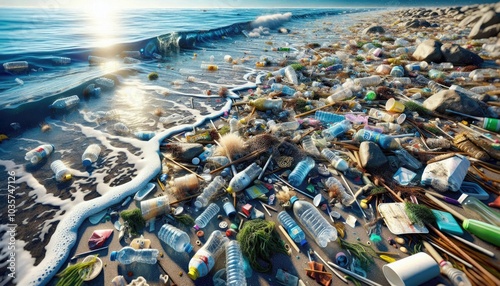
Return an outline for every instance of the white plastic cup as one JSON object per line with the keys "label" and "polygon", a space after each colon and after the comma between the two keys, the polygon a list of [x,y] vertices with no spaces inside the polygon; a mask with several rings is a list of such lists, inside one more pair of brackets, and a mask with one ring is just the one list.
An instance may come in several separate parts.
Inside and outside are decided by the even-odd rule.
{"label": "white plastic cup", "polygon": [[417,286],[430,280],[436,277],[440,274],[440,268],[436,261],[429,255],[423,251],[392,263],[387,264],[383,266],[383,272],[385,277],[391,286]]}
{"label": "white plastic cup", "polygon": [[169,200],[167,196],[162,196],[155,198],[144,201],[141,202],[140,206],[141,212],[143,217],[146,221],[161,215],[168,213],[170,211],[170,207]]}

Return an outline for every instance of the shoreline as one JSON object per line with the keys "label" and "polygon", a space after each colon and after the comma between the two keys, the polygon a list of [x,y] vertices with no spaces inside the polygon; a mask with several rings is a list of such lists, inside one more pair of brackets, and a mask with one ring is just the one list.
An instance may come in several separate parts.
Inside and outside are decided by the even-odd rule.
{"label": "shoreline", "polygon": [[[104,285],[109,285],[111,280],[116,273],[126,273],[130,269],[134,269],[134,267],[125,267],[123,268],[118,266],[116,271],[113,269],[116,263],[108,261],[109,259],[108,253],[105,253],[105,257],[101,257],[106,265],[103,272],[107,273],[102,273],[98,277],[98,281],[102,281]],[[171,273],[179,273],[179,271],[186,271],[185,265],[180,265],[176,262],[172,261],[166,255],[160,260],[163,265],[167,264],[166,268],[172,277],[173,280],[179,285],[188,285],[186,283],[190,281],[186,274],[180,277],[176,277],[179,276]],[[75,253],[85,249],[86,245],[85,240],[86,242],[87,237],[90,237],[89,232],[91,233],[91,230],[97,228],[94,226],[90,226],[85,218],[81,225],[78,229],[78,238],[75,240],[78,242],[76,247],[72,247],[70,254],[66,257],[71,257]],[[148,238],[152,240],[152,247],[154,246],[158,248],[162,252],[168,252],[168,246],[165,246],[165,244],[160,243],[155,234],[156,233],[149,233]],[[116,233],[112,236],[113,240],[110,245],[110,251],[113,246],[114,250],[125,245],[117,243],[117,237]],[[264,283],[263,277],[267,280],[271,279],[273,275],[269,276],[264,275],[258,277],[260,283]],[[103,225],[98,225],[98,228],[113,228],[113,226],[108,222]],[[363,24],[365,25],[372,19],[365,19]],[[94,282],[86,283],[83,285],[95,285],[95,280]],[[154,271],[149,275],[157,275],[159,272]],[[299,272],[301,277],[304,274],[298,270],[301,269],[297,267],[297,272]],[[383,281],[381,278],[379,273],[376,280]],[[370,11],[369,13],[381,13],[381,11]],[[359,14],[353,14],[354,17],[358,16],[358,18],[361,17]],[[158,230],[160,225],[157,222],[156,230]],[[50,285],[54,285],[54,280],[53,278],[52,281]],[[207,280],[202,280],[194,284],[200,283]],[[300,264],[300,263],[294,260],[294,264]],[[333,253],[329,253],[328,257],[332,257],[331,254]],[[157,285],[159,284],[150,283],[150,285]],[[106,267],[109,267],[107,272],[106,271]],[[375,17],[378,15],[374,15],[371,17]],[[129,205],[133,206],[133,202]],[[401,11],[399,9],[395,11]],[[153,276],[149,276],[153,279]],[[181,280],[181,283],[177,282]],[[116,200],[117,203],[119,200]],[[182,259],[185,260],[186,258]]]}

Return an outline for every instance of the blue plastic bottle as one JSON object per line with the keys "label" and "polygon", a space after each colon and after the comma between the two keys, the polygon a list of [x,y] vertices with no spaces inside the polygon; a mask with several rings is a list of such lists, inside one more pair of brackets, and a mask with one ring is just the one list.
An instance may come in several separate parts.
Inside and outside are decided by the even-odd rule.
{"label": "blue plastic bottle", "polygon": [[383,148],[384,149],[390,149],[395,150],[400,148],[399,144],[393,137],[374,131],[364,129],[360,129],[354,136],[353,138],[358,142],[369,141],[379,144],[379,146]]}
{"label": "blue plastic bottle", "polygon": [[312,158],[308,157],[305,158],[298,163],[290,174],[288,178],[289,183],[293,186],[296,187],[302,184],[302,183],[310,171],[314,168],[315,164],[315,162]]}
{"label": "blue plastic bottle", "polygon": [[345,133],[346,132],[351,129],[352,126],[350,122],[351,121],[345,120],[342,121],[337,123],[327,129],[323,130],[322,133],[323,137],[325,137],[325,139],[330,141]]}
{"label": "blue plastic bottle", "polygon": [[324,125],[328,124],[340,122],[344,120],[345,120],[345,116],[336,114],[330,112],[320,111],[320,110],[315,112],[315,119],[320,120]]}
{"label": "blue plastic bottle", "polygon": [[308,243],[307,242],[305,238],[305,234],[298,224],[293,219],[286,211],[281,211],[278,215],[278,220],[283,226],[287,231],[290,236],[295,242],[301,244],[299,245],[303,246]]}

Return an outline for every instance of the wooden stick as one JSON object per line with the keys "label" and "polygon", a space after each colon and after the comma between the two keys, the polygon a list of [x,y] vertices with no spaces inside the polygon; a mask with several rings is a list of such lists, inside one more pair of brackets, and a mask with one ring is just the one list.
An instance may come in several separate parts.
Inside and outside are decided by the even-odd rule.
{"label": "wooden stick", "polygon": [[316,273],[331,275],[333,274],[328,272],[317,270],[316,270],[308,268],[304,268],[304,270]]}
{"label": "wooden stick", "polygon": [[424,195],[430,199],[435,203],[444,209],[449,212],[460,220],[463,221],[467,219],[467,218],[453,209],[436,198],[431,194],[428,192],[427,191]]}
{"label": "wooden stick", "polygon": [[159,185],[162,190],[162,191],[166,191],[164,184],[161,182],[159,178],[157,178],[158,185]]}
{"label": "wooden stick", "polygon": [[268,149],[263,148],[258,150],[257,150],[250,153],[243,157],[233,161],[232,162],[228,164],[215,169],[210,172],[210,174],[213,174],[222,170],[227,167],[231,166],[250,159],[261,154],[263,152],[267,150]]}
{"label": "wooden stick", "polygon": [[331,103],[311,110],[305,112],[294,116],[296,117],[294,118],[299,118],[303,116],[308,115],[316,111],[323,109],[327,107],[333,106],[334,105],[338,103]]}
{"label": "wooden stick", "polygon": [[383,286],[379,284],[366,278],[351,271],[341,267],[329,261],[328,260],[328,265],[330,265],[343,272],[369,285],[376,286]]}
{"label": "wooden stick", "polygon": [[462,238],[452,234],[450,234],[451,236],[452,237],[461,242],[483,253],[484,254],[489,256],[493,258],[494,256],[495,258],[495,254],[492,252],[477,245]]}
{"label": "wooden stick", "polygon": [[205,180],[204,178],[199,175],[195,172],[184,166],[172,159],[167,157],[165,157],[165,158],[173,163],[179,167],[191,173],[192,174],[196,175],[199,179],[204,180]]}
{"label": "wooden stick", "polygon": [[282,231],[283,235],[284,235],[295,250],[300,253],[300,249],[298,247],[283,227],[284,226],[279,225],[278,228],[279,226],[280,231]]}

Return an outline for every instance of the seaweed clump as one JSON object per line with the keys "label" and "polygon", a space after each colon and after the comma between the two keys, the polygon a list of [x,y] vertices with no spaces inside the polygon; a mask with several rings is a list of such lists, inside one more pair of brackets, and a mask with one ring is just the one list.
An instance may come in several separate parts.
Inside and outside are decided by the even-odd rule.
{"label": "seaweed clump", "polygon": [[125,210],[120,213],[120,217],[126,222],[127,222],[130,228],[130,232],[132,235],[136,235],[144,228],[146,223],[143,217],[140,209],[136,208],[135,209],[129,210]]}

